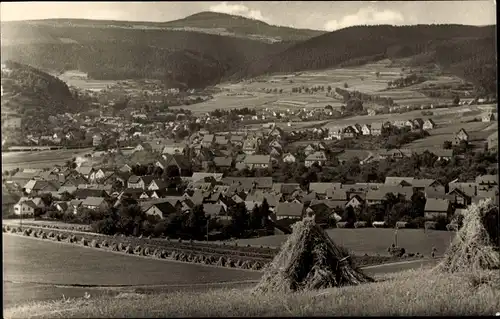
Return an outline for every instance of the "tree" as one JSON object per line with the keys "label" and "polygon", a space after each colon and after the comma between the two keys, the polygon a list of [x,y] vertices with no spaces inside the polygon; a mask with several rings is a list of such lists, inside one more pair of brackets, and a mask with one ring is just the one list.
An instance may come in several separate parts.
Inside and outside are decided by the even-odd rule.
{"label": "tree", "polygon": [[447,140],[448,141],[444,141],[443,144],[443,149],[452,149],[452,142]]}
{"label": "tree", "polygon": [[239,203],[232,207],[229,212],[232,217],[231,229],[233,236],[239,237],[243,235],[248,228],[249,222],[249,215],[247,211],[246,207],[244,203]]}
{"label": "tree", "polygon": [[188,216],[186,222],[185,226],[185,231],[192,234],[193,238],[198,239],[203,238],[204,230],[206,226],[207,219],[205,215],[204,209],[202,204],[193,207]]}
{"label": "tree", "polygon": [[348,88],[349,87],[346,81],[344,84],[344,88]]}
{"label": "tree", "polygon": [[328,93],[330,93],[332,89],[332,88],[329,84],[327,88]]}
{"label": "tree", "polygon": [[343,216],[343,220],[348,223],[347,224],[346,227],[353,227],[355,222],[356,222],[356,215],[354,210],[352,206],[349,206],[345,208]]}
{"label": "tree", "polygon": [[375,73],[376,77],[379,78],[380,76],[380,72],[378,71],[376,72]]}
{"label": "tree", "polygon": [[460,101],[460,99],[458,95],[454,95],[456,96],[453,98],[453,105],[459,105]]}

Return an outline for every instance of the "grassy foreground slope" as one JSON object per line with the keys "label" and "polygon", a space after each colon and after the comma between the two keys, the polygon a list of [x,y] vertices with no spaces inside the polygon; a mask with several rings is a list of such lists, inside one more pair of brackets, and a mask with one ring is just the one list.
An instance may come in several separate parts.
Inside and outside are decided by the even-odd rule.
{"label": "grassy foreground slope", "polygon": [[216,290],[200,293],[178,293],[149,295],[133,294],[124,294],[114,297],[67,300],[36,303],[5,309],[3,314],[7,318],[24,318],[37,317],[42,318],[103,317],[171,317],[208,316],[212,317],[225,316],[328,316],[333,314],[337,316],[366,316],[375,315],[390,316],[435,315],[493,315],[500,310],[500,291],[498,281],[483,283],[479,283],[477,279],[468,274],[454,275],[435,273],[423,269],[399,274],[381,281],[370,284],[311,292],[283,295],[252,295],[249,290]]}

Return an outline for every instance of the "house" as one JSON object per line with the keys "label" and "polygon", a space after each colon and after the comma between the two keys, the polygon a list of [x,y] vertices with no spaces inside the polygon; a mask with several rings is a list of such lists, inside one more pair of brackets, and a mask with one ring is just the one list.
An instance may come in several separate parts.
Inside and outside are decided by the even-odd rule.
{"label": "house", "polygon": [[290,153],[287,153],[283,155],[282,161],[285,163],[295,163],[296,161],[296,157]]}
{"label": "house", "polygon": [[403,186],[401,187],[408,186],[412,186],[414,179],[415,178],[409,177],[386,177],[384,185],[387,186]]}
{"label": "house", "polygon": [[453,150],[451,149],[433,148],[429,148],[427,149],[423,149],[417,152],[420,155],[424,153],[426,151],[437,156],[438,161],[442,161],[441,160],[447,161],[451,160],[451,159],[453,155]]}
{"label": "house", "polygon": [[206,134],[208,135],[204,135],[202,141],[201,140],[201,145],[204,147],[209,148],[213,146],[215,140],[215,136],[212,134]]}
{"label": "house", "polygon": [[305,160],[305,165],[306,167],[310,167],[315,163],[316,163],[321,166],[325,164],[327,160],[327,158],[325,152],[321,151],[317,151],[307,156]]}
{"label": "house", "polygon": [[296,191],[301,191],[300,184],[296,183],[274,183],[272,187],[273,192],[276,194],[290,195]]}
{"label": "house", "polygon": [[157,160],[155,163],[155,166],[162,168],[165,173],[165,170],[166,172],[168,167],[172,166],[177,168],[179,172],[179,175],[182,176],[189,171],[189,162],[187,158],[183,155],[177,154],[175,155],[165,154],[163,155],[164,159]]}
{"label": "house", "polygon": [[481,118],[482,120],[482,122],[490,122],[495,120],[494,116],[492,112],[486,112],[488,113],[484,113]]}
{"label": "house", "polygon": [[33,215],[39,208],[32,200],[24,197],[20,199],[18,203],[14,205],[14,214],[17,215]]}
{"label": "house", "polygon": [[214,204],[207,203],[203,204],[203,209],[205,213],[205,216],[212,218],[218,218],[222,216],[226,215],[226,211],[224,209],[223,205],[218,204]]}
{"label": "house", "polygon": [[143,151],[152,152],[153,150],[152,146],[148,143],[140,143],[134,148],[133,152],[141,152]]}
{"label": "house", "polygon": [[220,182],[222,180],[223,174],[221,173],[212,173],[198,172],[194,172],[191,177],[191,182],[195,183],[200,181],[204,181],[206,177],[213,178],[216,182]]}
{"label": "house", "polygon": [[254,138],[247,138],[247,139],[244,143],[242,149],[244,153],[248,155],[252,155],[256,153],[258,149],[258,143],[256,139]]}
{"label": "house", "polygon": [[358,195],[353,195],[345,205],[347,207],[349,206],[353,208],[357,208],[362,206],[365,201]]}
{"label": "house", "polygon": [[162,219],[171,214],[176,213],[176,209],[171,203],[167,201],[164,201],[159,203],[155,203],[151,205],[145,210],[145,214],[149,216],[157,216]]}
{"label": "house", "polygon": [[371,125],[369,124],[364,124],[363,126],[362,124],[361,131],[362,135],[367,136],[371,135],[372,134],[371,131]]}
{"label": "house", "polygon": [[426,119],[423,124],[422,127],[422,129],[428,131],[426,130],[431,130],[435,128],[436,126],[435,122],[431,119]]}
{"label": "house", "polygon": [[60,212],[63,213],[67,211],[69,207],[69,202],[61,201],[57,201],[59,202],[54,202],[54,204],[53,204],[55,209]]}
{"label": "house", "polygon": [[96,209],[107,209],[109,206],[104,197],[88,197],[83,200],[81,205],[86,208],[95,210]]}
{"label": "house", "polygon": [[340,189],[341,187],[341,183],[324,183],[318,182],[316,183],[309,183],[309,192],[315,192],[316,194],[325,196],[326,195],[328,190],[334,191]]}
{"label": "house", "polygon": [[213,161],[215,165],[216,168],[221,169],[229,169],[232,167],[232,163],[233,159],[230,157],[214,157]]}
{"label": "house", "polygon": [[245,158],[243,162],[249,169],[266,169],[270,167],[271,165],[271,159],[270,155],[250,155],[246,157]]}
{"label": "house", "polygon": [[280,202],[276,208],[275,212],[276,220],[279,220],[287,218],[290,219],[298,220],[302,219],[304,207],[305,206],[301,203],[289,202]]}
{"label": "house", "polygon": [[147,186],[147,190],[153,191],[158,190],[162,190],[166,189],[166,185],[164,181],[159,179],[153,179],[149,185]]}
{"label": "house", "polygon": [[102,144],[103,138],[101,134],[95,134],[92,139],[93,141],[92,143],[94,147],[96,147]]}
{"label": "house", "polygon": [[448,185],[448,189],[450,193],[453,189],[458,189],[462,191],[465,194],[470,197],[474,197],[477,195],[477,191],[478,185],[475,183],[466,183],[454,182],[450,182]]}
{"label": "house", "polygon": [[346,126],[342,131],[342,137],[345,138],[353,138],[357,136],[358,134],[357,130],[352,126]]}
{"label": "house", "polygon": [[445,194],[445,186],[440,183],[439,181],[432,179],[413,179],[412,184],[414,190],[416,191],[427,192],[431,192],[435,194]]}
{"label": "house", "polygon": [[427,198],[424,210],[424,215],[425,219],[431,220],[440,217],[447,217],[452,213],[452,207],[450,201],[447,199],[443,199]]}
{"label": "house", "polygon": [[217,135],[216,137],[215,135],[215,139],[214,143],[217,145],[226,146],[228,143],[229,145],[229,140],[225,138],[227,137],[222,135]]}
{"label": "house", "polygon": [[471,201],[472,197],[468,195],[464,192],[457,188],[455,188],[449,192],[446,196],[446,199],[450,200],[456,207],[465,208],[471,204]]}
{"label": "house", "polygon": [[316,151],[314,147],[310,144],[309,145],[308,144],[304,150],[305,155],[307,156],[314,153]]}
{"label": "house", "polygon": [[186,150],[186,146],[182,144],[170,144],[172,145],[167,145],[163,147],[162,152],[162,154],[168,154],[173,155],[180,154],[184,154],[185,150]]}
{"label": "house", "polygon": [[90,166],[80,166],[76,168],[75,171],[82,175],[84,178],[89,179],[91,175],[94,171],[94,168]]}
{"label": "house", "polygon": [[416,130],[423,129],[424,121],[424,120],[420,118],[415,118],[417,119],[413,119],[412,124],[413,122],[413,129]]}
{"label": "house", "polygon": [[479,187],[484,186],[490,187],[491,186],[498,186],[498,175],[480,175],[482,176],[477,176],[475,181],[476,183]]}
{"label": "house", "polygon": [[498,150],[498,131],[495,131],[495,132],[488,136],[487,139],[487,146],[488,150]]}
{"label": "house", "polygon": [[126,164],[122,165],[119,169],[120,172],[125,172],[129,173],[132,172],[132,167],[130,165]]}
{"label": "house", "polygon": [[233,146],[243,146],[244,140],[244,136],[240,135],[231,135],[230,142]]}
{"label": "house", "polygon": [[127,185],[128,183],[128,188],[136,188],[145,189],[150,185],[154,178],[154,176],[150,175],[144,176],[140,176],[132,175],[128,180]]}
{"label": "house", "polygon": [[55,181],[32,180],[25,184],[24,188],[26,193],[31,195],[33,196],[38,195],[43,193],[56,192],[57,192],[60,187],[59,182]]}
{"label": "house", "polygon": [[466,141],[466,143],[469,139],[469,135],[463,128],[459,130],[455,135],[453,142],[454,145],[459,145],[461,141]]}
{"label": "house", "polygon": [[392,149],[390,150],[382,151],[379,153],[379,157],[383,159],[385,158],[402,159],[406,157],[411,157],[412,153],[412,151],[408,149]]}
{"label": "house", "polygon": [[376,123],[372,123],[370,127],[371,135],[376,136],[380,136],[382,134],[382,130],[383,124],[382,122],[374,122]]}

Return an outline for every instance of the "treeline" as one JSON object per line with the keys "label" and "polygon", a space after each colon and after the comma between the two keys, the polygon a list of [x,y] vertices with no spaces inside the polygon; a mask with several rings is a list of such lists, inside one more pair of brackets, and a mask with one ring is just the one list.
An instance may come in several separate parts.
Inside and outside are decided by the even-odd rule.
{"label": "treeline", "polygon": [[413,73],[409,75],[408,76],[399,78],[395,80],[391,81],[388,82],[388,87],[391,88],[401,88],[416,84],[425,82],[427,79],[423,76],[419,76],[415,73]]}
{"label": "treeline", "polygon": [[[480,27],[457,25],[433,25],[399,26],[379,25],[381,26],[359,26],[347,28],[320,36],[311,39],[297,44],[276,55],[259,60],[245,67],[237,76],[244,77],[251,77],[274,72],[295,72],[304,70],[329,68],[368,57],[372,60],[388,58],[399,58],[417,56],[428,56],[424,63],[436,63],[441,64],[448,70],[459,73],[488,92],[495,92],[492,87],[496,85],[496,74],[491,71],[496,70],[495,26]],[[448,64],[447,60],[450,55],[454,57]]]}
{"label": "treeline", "polygon": [[388,97],[382,97],[378,95],[372,95],[357,91],[349,91],[338,87],[334,89],[337,94],[341,95],[346,103],[352,99],[357,99],[363,102],[370,102],[378,104],[384,106],[393,106],[394,102],[392,98]]}

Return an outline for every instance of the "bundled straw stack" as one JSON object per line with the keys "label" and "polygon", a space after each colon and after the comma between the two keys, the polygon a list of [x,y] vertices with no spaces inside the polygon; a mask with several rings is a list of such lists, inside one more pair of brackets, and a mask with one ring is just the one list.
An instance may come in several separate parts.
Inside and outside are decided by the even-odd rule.
{"label": "bundled straw stack", "polygon": [[314,216],[305,218],[293,225],[293,232],[288,238],[275,258],[265,269],[262,279],[254,289],[254,293],[283,292],[288,292],[319,289],[349,285],[355,285],[373,281],[373,279],[364,274],[354,266],[350,257],[346,250],[336,245],[326,233],[319,226],[314,223]]}
{"label": "bundled straw stack", "polygon": [[498,238],[491,239],[491,236],[498,237],[498,207],[494,206],[491,200],[487,199],[476,205],[472,204],[465,214],[463,221],[463,225],[458,231],[454,239],[446,253],[442,262],[437,266],[437,270],[454,273],[455,272],[468,272],[470,273],[500,268],[500,257],[497,245]]}

